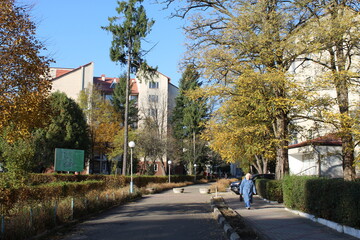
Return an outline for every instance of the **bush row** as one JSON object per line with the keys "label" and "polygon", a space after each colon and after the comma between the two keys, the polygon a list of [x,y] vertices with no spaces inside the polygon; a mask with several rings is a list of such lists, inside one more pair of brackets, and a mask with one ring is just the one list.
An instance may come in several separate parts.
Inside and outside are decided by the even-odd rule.
{"label": "bush row", "polygon": [[[125,187],[126,184],[130,182],[130,177],[126,177],[119,175],[81,175],[59,174],[31,174],[28,181],[29,186],[25,186],[17,188],[5,187],[0,187],[0,204],[2,207],[0,211],[4,213],[10,210],[16,203],[23,202],[27,202],[41,200],[51,200],[58,199],[70,196],[83,196],[88,192],[94,190],[116,189]],[[152,183],[165,183],[169,180],[167,176],[134,176],[134,185],[140,188],[144,187]],[[175,183],[182,182],[189,182],[194,180],[194,176],[171,176],[171,182]]]}
{"label": "bush row", "polygon": [[342,224],[352,227],[360,228],[360,181],[350,182],[340,179],[330,179],[314,177],[292,176],[284,178],[283,185],[284,202],[287,207],[298,210],[315,215],[317,217],[323,218]]}
{"label": "bush row", "polygon": [[[85,175],[63,174],[30,174],[28,182],[29,185],[36,185],[49,183],[54,182],[78,182],[91,180],[104,181],[107,187],[123,187],[130,182],[130,176],[114,175]],[[148,176],[140,175],[142,176],[134,175],[133,178],[134,184],[138,187],[143,187],[151,183],[164,183],[168,182],[168,176]],[[195,176],[184,175],[171,175],[171,182],[180,182],[193,181]],[[199,176],[196,178],[199,179]]]}
{"label": "bush row", "polygon": [[36,204],[27,205],[24,203],[20,203],[7,214],[3,227],[3,233],[0,233],[0,238],[6,240],[28,239],[36,235],[41,234],[54,228],[57,226],[69,223],[75,219],[82,219],[90,214],[98,212],[102,210],[128,202],[141,196],[141,192],[136,188],[133,194],[129,193],[129,187],[119,189],[99,190],[88,191],[85,195],[76,197],[67,197],[59,200],[43,201],[39,202]]}
{"label": "bush row", "polygon": [[5,213],[18,203],[27,203],[39,201],[44,201],[55,200],[69,196],[80,196],[85,194],[93,190],[105,189],[105,185],[104,181],[100,181],[90,180],[91,181],[75,182],[59,182],[51,183],[44,185],[32,186],[28,186],[17,188],[2,188],[0,192],[0,205],[3,207],[0,209],[2,213]]}
{"label": "bush row", "polygon": [[272,201],[276,201],[282,204],[283,200],[282,181],[280,180],[259,179],[258,179],[255,181],[256,185],[257,194],[268,200]]}
{"label": "bush row", "polygon": [[124,187],[126,183],[126,177],[125,177],[121,175],[85,175],[63,174],[30,174],[29,177],[29,185],[37,185],[56,182],[79,182],[93,180],[100,181],[104,181],[105,185],[108,187]]}
{"label": "bush row", "polygon": [[[0,234],[0,238],[5,240],[9,239],[13,240],[22,239],[26,239],[32,236],[42,233],[59,225],[68,223],[75,219],[79,219],[88,216],[88,215],[110,207],[122,204],[137,198],[144,194],[149,193],[149,187],[154,191],[150,192],[159,192],[176,187],[182,187],[193,183],[191,182],[171,183],[151,183],[145,187],[141,188],[135,187],[135,193],[129,193],[129,187],[108,189],[98,189],[94,190],[88,189],[88,191],[79,196],[70,196],[58,199],[35,201],[31,201],[30,204],[25,202],[20,202],[13,208],[9,211],[5,217],[5,223],[3,227],[4,234]],[[65,184],[60,182],[48,184],[54,186]],[[86,183],[68,183],[68,185],[75,185],[84,184]]]}

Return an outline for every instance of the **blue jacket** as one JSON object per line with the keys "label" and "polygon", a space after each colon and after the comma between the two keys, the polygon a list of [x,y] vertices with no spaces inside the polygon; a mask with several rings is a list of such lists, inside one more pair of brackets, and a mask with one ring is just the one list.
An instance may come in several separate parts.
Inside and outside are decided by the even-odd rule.
{"label": "blue jacket", "polygon": [[250,179],[251,180],[243,179],[240,185],[240,191],[238,192],[244,196],[251,196],[252,194],[256,194],[256,190],[254,182]]}

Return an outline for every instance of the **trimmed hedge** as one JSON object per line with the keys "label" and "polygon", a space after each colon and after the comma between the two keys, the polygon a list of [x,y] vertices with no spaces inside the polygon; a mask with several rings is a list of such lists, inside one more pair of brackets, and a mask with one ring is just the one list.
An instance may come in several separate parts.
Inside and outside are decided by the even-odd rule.
{"label": "trimmed hedge", "polygon": [[283,200],[282,181],[280,180],[259,179],[258,178],[255,182],[256,186],[257,194],[268,200],[275,201],[276,201],[282,204]]}
{"label": "trimmed hedge", "polygon": [[353,182],[344,181],[343,179],[331,179],[314,177],[292,176],[287,176],[283,182],[283,190],[285,206],[294,209],[302,211],[316,216],[322,218],[355,228],[360,228],[360,182],[357,181]]}
{"label": "trimmed hedge", "polygon": [[[0,211],[4,213],[9,210],[18,203],[23,202],[50,200],[58,199],[73,196],[81,196],[93,190],[97,190],[116,189],[125,187],[130,181],[130,177],[119,175],[84,175],[62,174],[29,174],[28,186],[13,188],[4,186],[0,186],[0,204],[2,207]],[[168,176],[134,176],[134,185],[140,188],[146,186],[151,183],[168,183]],[[179,176],[175,175],[171,177],[171,183],[186,182],[192,182],[195,178],[192,176]],[[2,181],[6,178],[6,174],[0,176]]]}
{"label": "trimmed hedge", "polygon": [[29,177],[28,184],[31,185],[38,185],[56,182],[71,182],[94,181],[104,181],[106,186],[109,187],[124,187],[126,184],[126,177],[125,177],[121,175],[85,175],[63,174],[30,174]]}
{"label": "trimmed hedge", "polygon": [[[91,180],[104,181],[107,188],[108,187],[124,187],[125,185],[130,183],[130,176],[116,175],[85,175],[63,174],[30,174],[29,185],[36,185],[55,182],[78,182]],[[140,188],[145,186],[151,183],[164,183],[168,182],[168,176],[149,176],[143,175],[139,176],[134,174],[133,179],[135,185]],[[194,176],[184,175],[171,175],[171,182],[188,182],[194,180]]]}
{"label": "trimmed hedge", "polygon": [[104,181],[84,181],[82,182],[61,182],[46,184],[47,185],[30,186],[18,188],[4,188],[0,189],[0,198],[1,212],[5,212],[9,210],[18,203],[32,202],[41,201],[45,201],[58,199],[70,196],[80,196],[84,195],[88,192],[94,190],[105,189],[105,185]]}

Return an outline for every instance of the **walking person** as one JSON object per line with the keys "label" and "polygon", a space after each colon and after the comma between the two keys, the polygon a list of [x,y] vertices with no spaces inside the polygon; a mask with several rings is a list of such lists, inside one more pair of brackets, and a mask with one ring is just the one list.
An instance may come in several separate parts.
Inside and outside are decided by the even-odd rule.
{"label": "walking person", "polygon": [[252,175],[249,173],[247,173],[242,181],[240,185],[240,193],[243,197],[245,205],[245,207],[249,210],[251,206],[250,203],[252,199],[252,195],[255,194],[256,194],[256,190],[255,185],[251,178],[252,178]]}

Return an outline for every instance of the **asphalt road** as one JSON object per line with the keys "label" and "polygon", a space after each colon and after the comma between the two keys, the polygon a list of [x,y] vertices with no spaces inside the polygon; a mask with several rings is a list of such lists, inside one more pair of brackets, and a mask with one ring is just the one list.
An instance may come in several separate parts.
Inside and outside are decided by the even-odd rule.
{"label": "asphalt road", "polygon": [[150,239],[163,240],[185,240],[225,240],[226,238],[222,229],[213,218],[210,208],[210,201],[211,195],[199,193],[199,188],[209,186],[210,185],[195,185],[185,187],[184,193],[175,193],[171,190],[152,195],[148,195],[137,201],[108,210],[95,217],[77,225],[66,235],[60,239],[69,240],[92,239],[96,240],[103,239],[146,240]]}

